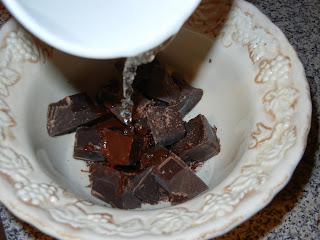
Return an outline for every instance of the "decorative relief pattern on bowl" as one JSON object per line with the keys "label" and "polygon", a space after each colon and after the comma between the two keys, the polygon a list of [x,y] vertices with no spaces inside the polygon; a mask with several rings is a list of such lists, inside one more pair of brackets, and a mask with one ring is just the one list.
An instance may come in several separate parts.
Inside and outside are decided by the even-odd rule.
{"label": "decorative relief pattern on bowl", "polygon": [[50,50],[38,48],[42,44],[37,45],[29,34],[24,31],[20,26],[19,28],[15,30],[10,32],[3,40],[3,45],[1,49],[0,70],[0,140],[4,139],[6,134],[6,130],[10,127],[12,127],[16,124],[14,119],[10,115],[10,108],[6,102],[5,98],[9,95],[8,87],[12,86],[18,82],[21,76],[18,70],[13,67],[13,63],[20,62],[22,63],[28,61],[28,62],[37,63],[40,61],[45,62],[46,58],[44,52],[48,52]]}
{"label": "decorative relief pattern on bowl", "polygon": [[[298,100],[299,91],[290,84],[290,74],[291,66],[290,59],[279,52],[279,45],[275,37],[266,30],[256,25],[254,19],[250,14],[243,12],[239,6],[233,6],[226,20],[221,18],[217,23],[211,14],[215,4],[219,4],[219,9],[223,5],[223,1],[203,1],[193,17],[189,19],[186,27],[197,31],[210,37],[216,37],[216,30],[220,30],[218,37],[225,47],[235,44],[248,49],[248,53],[253,65],[258,65],[259,71],[252,82],[262,89],[274,89],[266,91],[261,99],[266,115],[272,115],[272,123],[256,122],[256,130],[251,134],[252,140],[248,147],[249,151],[255,151],[255,159],[248,159],[236,177],[220,192],[211,191],[202,197],[202,203],[200,209],[192,210],[177,206],[167,209],[162,209],[153,221],[148,221],[138,216],[125,221],[114,218],[106,209],[104,213],[91,213],[89,209],[94,206],[92,203],[78,199],[57,185],[48,182],[42,183],[34,182],[32,175],[34,170],[30,161],[10,148],[0,145],[0,172],[7,177],[14,186],[18,198],[26,204],[36,206],[47,212],[56,222],[70,225],[75,228],[89,229],[102,235],[139,236],[145,234],[169,234],[183,231],[211,220],[222,217],[234,211],[244,198],[265,184],[268,176],[267,170],[276,164],[296,142],[296,126],[292,123],[295,112],[295,104]],[[15,125],[14,120],[9,116],[10,108],[5,100],[8,93],[7,87],[15,84],[20,78],[20,73],[10,67],[10,61],[29,61],[35,63],[39,62],[41,52],[33,40],[22,28],[11,32],[4,40],[5,44],[3,48],[0,63],[0,132],[4,138],[4,129]],[[226,4],[225,9],[230,9],[230,4]]]}

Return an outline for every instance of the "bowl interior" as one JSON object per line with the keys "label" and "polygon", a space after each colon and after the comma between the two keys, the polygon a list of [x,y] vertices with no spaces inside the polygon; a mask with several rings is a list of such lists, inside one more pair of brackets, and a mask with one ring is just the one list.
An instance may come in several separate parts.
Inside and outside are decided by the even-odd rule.
{"label": "bowl interior", "polygon": [[[221,143],[221,153],[209,160],[201,167],[197,169],[197,173],[208,185],[211,190],[225,179],[242,156],[249,140],[250,130],[254,121],[255,109],[251,100],[254,94],[249,86],[250,76],[253,76],[252,64],[248,55],[244,53],[245,49],[230,47],[226,49],[218,39],[213,41],[189,30],[182,29],[165,51],[158,54],[159,60],[167,66],[169,70],[179,72],[194,86],[204,89],[203,98],[193,111],[186,116],[186,121],[200,113],[204,114],[208,119],[210,124],[217,127],[217,133]],[[30,144],[30,150],[36,157],[39,164],[52,180],[64,188],[81,198],[86,199],[98,204],[110,206],[91,196],[87,168],[85,162],[73,159],[74,133],[52,138],[48,136],[46,129],[46,117],[48,104],[59,100],[69,95],[86,90],[93,97],[97,89],[102,86],[115,75],[114,64],[116,60],[95,60],[76,57],[54,50],[51,59],[34,73],[34,81],[24,90],[26,91],[23,111],[24,126],[27,132],[27,137]],[[166,206],[166,203],[154,206],[145,206],[142,208],[157,208]]]}

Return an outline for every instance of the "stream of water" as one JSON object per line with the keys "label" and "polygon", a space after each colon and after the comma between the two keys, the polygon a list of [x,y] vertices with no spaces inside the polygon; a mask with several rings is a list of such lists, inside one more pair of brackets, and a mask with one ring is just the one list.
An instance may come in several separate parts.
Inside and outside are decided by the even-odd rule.
{"label": "stream of water", "polygon": [[133,89],[132,85],[135,78],[137,69],[140,65],[149,63],[154,60],[156,54],[164,49],[171,42],[174,37],[172,37],[163,43],[159,46],[155,48],[145,52],[133,57],[128,57],[125,62],[123,72],[123,91],[122,108],[122,112],[120,113],[123,118],[126,125],[131,125],[132,121],[132,111],[134,103],[131,98],[132,92],[133,94]]}

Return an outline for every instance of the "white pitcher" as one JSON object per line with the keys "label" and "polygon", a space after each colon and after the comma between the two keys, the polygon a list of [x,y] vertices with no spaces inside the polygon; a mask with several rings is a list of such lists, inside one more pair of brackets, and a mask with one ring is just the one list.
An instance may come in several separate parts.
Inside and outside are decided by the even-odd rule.
{"label": "white pitcher", "polygon": [[78,56],[90,58],[108,59],[113,58],[134,56],[153,48],[159,45],[170,37],[177,33],[183,24],[193,12],[199,4],[200,0],[2,0],[5,6],[18,21],[26,28],[40,39],[52,46],[65,52]]}

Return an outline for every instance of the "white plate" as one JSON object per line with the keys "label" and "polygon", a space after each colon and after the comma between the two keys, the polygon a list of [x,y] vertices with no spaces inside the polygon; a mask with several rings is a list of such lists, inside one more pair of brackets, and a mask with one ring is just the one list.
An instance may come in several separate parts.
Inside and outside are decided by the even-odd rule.
{"label": "white plate", "polygon": [[48,104],[71,94],[85,90],[92,94],[114,74],[113,61],[92,60],[77,58],[48,47],[30,36],[12,19],[0,30],[0,40],[3,46],[0,52],[0,122],[2,137],[0,148],[0,185],[2,192],[0,199],[14,214],[45,232],[60,239],[118,239],[128,237],[147,239],[200,239],[221,235],[252,216],[271,201],[275,194],[283,188],[290,178],[304,151],[310,125],[311,105],[309,90],[302,65],[293,49],[281,31],[253,6],[243,1],[235,1],[232,6],[224,1],[203,1],[198,9],[168,48],[158,58],[169,67],[183,73],[192,84],[205,90],[203,99],[186,118],[190,118],[199,113],[206,115],[210,123],[218,128],[217,134],[221,141],[221,153],[204,164],[197,174],[208,184],[210,189],[197,197],[185,203],[170,207],[165,204],[156,206],[144,206],[142,210],[122,210],[114,209],[90,195],[89,183],[84,162],[72,159],[73,134],[52,138],[46,132],[46,116]]}

